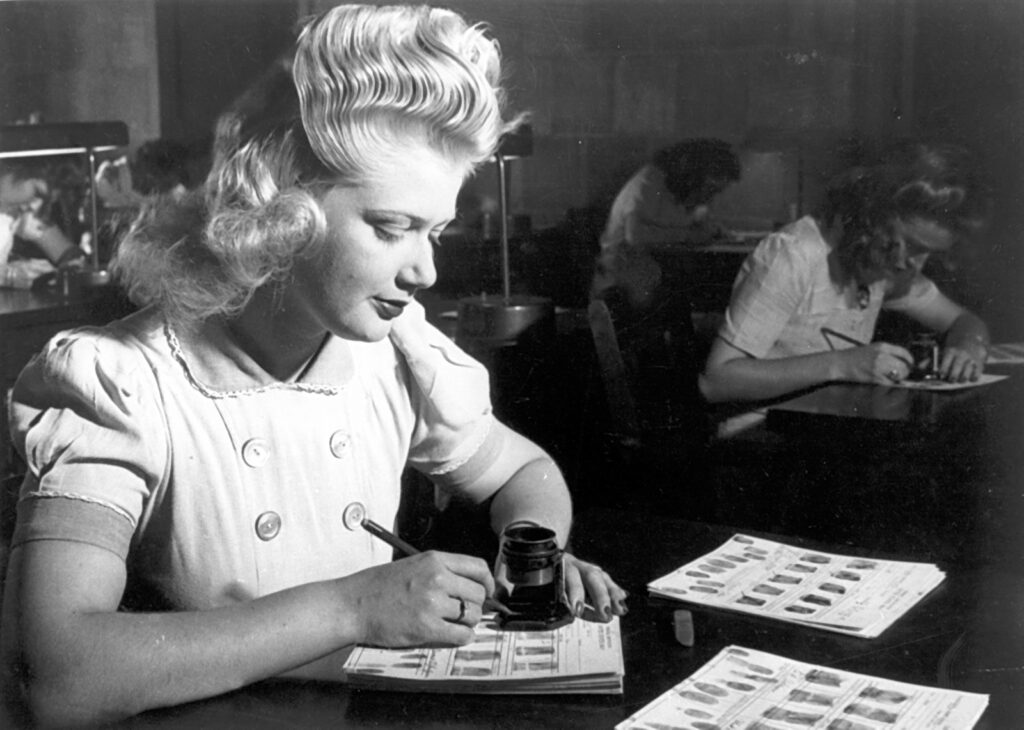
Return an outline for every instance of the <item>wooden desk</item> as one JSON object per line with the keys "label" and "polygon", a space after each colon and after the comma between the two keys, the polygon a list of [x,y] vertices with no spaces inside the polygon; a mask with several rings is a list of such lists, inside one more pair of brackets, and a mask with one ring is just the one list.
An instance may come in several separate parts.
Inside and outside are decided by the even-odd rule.
{"label": "wooden desk", "polygon": [[1015,383],[1006,381],[976,388],[954,391],[928,391],[894,387],[854,384],[834,384],[817,389],[768,408],[768,427],[781,432],[801,431],[811,428],[874,429],[922,429],[930,431],[941,428],[952,420],[981,416],[993,397],[1000,399],[1013,388]]}
{"label": "wooden desk", "polygon": [[965,391],[932,392],[849,384],[830,385],[769,408],[766,427],[782,435],[787,448],[779,458],[777,490],[793,505],[785,531],[807,528],[804,534],[836,536],[836,527],[848,528],[851,541],[881,546],[915,536],[918,541],[909,553],[925,560],[979,561],[986,555],[1024,567],[1024,375],[1024,371],[1006,367],[1007,380]]}
{"label": "wooden desk", "polygon": [[[956,646],[976,608],[975,601],[989,576],[982,572],[951,572],[946,582],[879,638],[866,640],[711,609],[693,608],[696,637],[695,647],[682,647],[672,639],[672,612],[683,605],[646,597],[646,583],[717,546],[735,532],[730,528],[667,520],[648,521],[634,515],[595,511],[579,515],[573,541],[576,554],[602,563],[630,592],[630,612],[622,621],[626,676],[623,696],[477,696],[353,691],[341,684],[267,681],[225,696],[146,714],[120,725],[127,728],[192,727],[229,728],[274,727],[421,728],[497,728],[608,729],[699,668],[727,644],[739,644],[809,662],[939,687],[938,675],[950,648]],[[993,694],[983,729],[1013,727],[1006,718],[1019,719],[1022,706],[1011,679],[1003,673],[972,672],[973,690]],[[958,663],[957,676],[966,676],[966,661]]]}

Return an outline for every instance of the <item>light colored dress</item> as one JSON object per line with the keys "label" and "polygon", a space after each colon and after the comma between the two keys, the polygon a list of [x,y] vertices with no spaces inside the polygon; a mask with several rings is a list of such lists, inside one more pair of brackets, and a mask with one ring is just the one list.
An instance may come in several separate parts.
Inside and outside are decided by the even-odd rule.
{"label": "light colored dress", "polygon": [[78,540],[101,546],[127,559],[130,594],[142,596],[140,607],[185,610],[210,608],[250,599],[309,582],[339,577],[391,560],[391,548],[362,529],[347,529],[341,520],[347,505],[364,503],[369,517],[382,525],[393,525],[400,497],[400,477],[407,464],[429,475],[443,489],[487,466],[500,448],[500,430],[493,427],[487,371],[425,321],[422,307],[414,303],[395,322],[391,338],[375,343],[352,342],[330,336],[297,383],[276,382],[212,324],[188,338],[187,349],[156,312],[144,310],[108,327],[75,330],[57,335],[24,371],[13,393],[12,435],[30,470],[23,486],[15,544],[38,539]]}
{"label": "light colored dress", "polygon": [[837,284],[829,274],[829,248],[813,217],[807,215],[764,239],[746,259],[735,280],[731,300],[718,334],[722,339],[752,357],[774,359],[854,347],[852,343],[824,334],[823,330],[833,330],[860,342],[871,342],[881,308],[897,311],[925,309],[940,293],[933,282],[918,274],[901,297],[889,299],[891,284],[881,280],[860,291],[854,286]]}
{"label": "light colored dress", "polygon": [[678,203],[665,184],[665,174],[652,163],[640,168],[621,189],[615,198],[600,240],[600,250],[591,295],[598,296],[614,285],[620,287],[634,306],[650,304],[655,291],[662,280],[661,266],[652,255],[652,248],[663,244],[683,246],[700,232],[705,238],[708,209],[704,204],[690,209]]}

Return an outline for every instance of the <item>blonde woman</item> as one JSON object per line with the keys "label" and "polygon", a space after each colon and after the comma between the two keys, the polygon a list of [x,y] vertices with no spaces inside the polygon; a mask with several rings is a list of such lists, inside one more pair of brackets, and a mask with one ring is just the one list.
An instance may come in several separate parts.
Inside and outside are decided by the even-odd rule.
{"label": "blonde woman", "polygon": [[[493,418],[484,369],[428,324],[414,294],[435,282],[432,248],[455,213],[456,193],[475,165],[488,158],[505,130],[497,43],[450,11],[426,8],[339,6],[308,23],[299,38],[293,63],[279,65],[218,124],[214,166],[204,189],[179,204],[164,200],[140,219],[120,250],[115,269],[143,310],[107,327],[58,335],[23,374],[14,394],[13,432],[28,465],[8,578],[3,641],[9,691],[37,723],[92,723],[219,694],[267,677],[290,673],[331,678],[349,646],[359,643],[393,646],[466,643],[495,585],[487,563],[476,557],[432,551],[392,562],[390,546],[342,523],[344,508],[359,501],[377,523],[392,524],[398,507],[400,474],[407,464],[428,475],[444,492],[487,505],[494,529],[523,520],[553,528],[564,545],[570,525],[571,502],[560,470],[540,448]],[[599,568],[568,556],[567,597],[577,614],[603,621],[625,613],[624,592]]]}

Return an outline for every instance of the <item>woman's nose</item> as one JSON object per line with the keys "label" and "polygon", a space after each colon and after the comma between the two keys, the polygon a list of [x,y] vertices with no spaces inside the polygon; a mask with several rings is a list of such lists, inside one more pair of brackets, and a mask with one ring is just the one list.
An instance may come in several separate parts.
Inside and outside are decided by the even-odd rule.
{"label": "woman's nose", "polygon": [[425,289],[433,286],[437,278],[437,273],[434,261],[434,248],[429,236],[416,237],[416,244],[408,262],[399,272],[399,280],[406,288]]}
{"label": "woman's nose", "polygon": [[909,257],[908,262],[909,266],[915,270],[920,271],[924,268],[929,256],[928,254],[920,254],[918,255]]}

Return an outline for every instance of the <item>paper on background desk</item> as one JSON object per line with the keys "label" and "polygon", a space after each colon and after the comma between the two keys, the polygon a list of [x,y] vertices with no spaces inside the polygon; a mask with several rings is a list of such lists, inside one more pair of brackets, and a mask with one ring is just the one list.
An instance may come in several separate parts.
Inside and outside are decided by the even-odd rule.
{"label": "paper on background desk", "polygon": [[346,681],[353,686],[374,689],[405,691],[501,694],[622,694],[624,669],[619,617],[606,624],[575,620],[569,625],[550,631],[503,631],[497,628],[494,614],[489,614],[477,625],[473,642],[462,647],[431,649],[388,649],[357,647],[345,663]]}
{"label": "paper on background desk", "polygon": [[945,579],[945,575],[936,565],[845,556],[801,548],[737,533],[717,549],[648,584],[651,595],[737,611],[866,638],[876,637]]}
{"label": "paper on background desk", "polygon": [[951,391],[967,389],[986,385],[1003,380],[1008,376],[988,373],[982,373],[977,380],[964,382],[949,382],[941,380],[904,380],[897,383],[887,384],[888,387],[933,391]]}
{"label": "paper on background desk", "polygon": [[795,728],[831,730],[965,730],[974,726],[989,703],[987,695],[932,688],[827,668],[737,646],[728,646],[695,673],[616,726],[615,730],[690,730],[694,728],[713,728],[720,730]]}
{"label": "paper on background desk", "polygon": [[991,365],[1019,365],[1024,364],[1024,343],[1001,343],[991,345],[990,347],[986,364]]}

